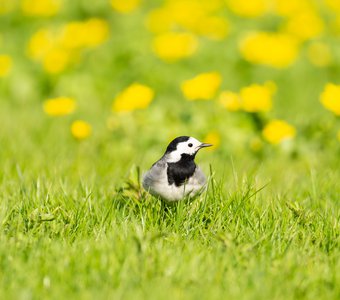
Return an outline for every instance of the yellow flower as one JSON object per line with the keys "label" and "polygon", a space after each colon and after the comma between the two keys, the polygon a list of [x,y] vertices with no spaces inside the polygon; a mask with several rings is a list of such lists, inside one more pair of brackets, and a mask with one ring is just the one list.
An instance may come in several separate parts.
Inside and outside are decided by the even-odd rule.
{"label": "yellow flower", "polygon": [[203,140],[208,143],[210,143],[214,146],[208,148],[208,150],[214,150],[218,148],[220,146],[221,142],[221,137],[219,133],[215,131],[212,131],[207,134]]}
{"label": "yellow flower", "polygon": [[6,77],[9,73],[11,69],[12,65],[12,60],[10,56],[8,55],[0,55],[0,77]]}
{"label": "yellow flower", "polygon": [[77,120],[73,122],[71,126],[71,132],[74,137],[75,138],[79,140],[85,139],[91,135],[92,131],[91,125],[88,123],[84,121],[81,120]]}
{"label": "yellow flower", "polygon": [[294,138],[296,134],[296,130],[293,126],[282,120],[273,120],[266,125],[262,132],[264,138],[270,143],[275,145],[280,143],[286,140]]}
{"label": "yellow flower", "polygon": [[56,42],[53,36],[52,32],[47,29],[42,29],[38,31],[31,37],[31,38],[28,44],[28,52],[29,56],[33,59],[39,60],[43,58],[46,54],[49,51],[53,48]]}
{"label": "yellow flower", "polygon": [[332,62],[332,54],[329,45],[325,43],[319,42],[315,42],[311,44],[310,44],[307,50],[308,57],[311,63],[316,66],[321,67],[329,66]]}
{"label": "yellow flower", "polygon": [[153,45],[153,49],[156,55],[162,59],[169,62],[178,60],[182,58],[188,57],[194,54],[197,48],[198,44],[197,40],[194,35],[187,33],[166,33],[158,36],[154,38]]}
{"label": "yellow flower", "polygon": [[43,61],[43,66],[44,68],[48,73],[55,74],[62,72],[66,69],[70,62],[71,61],[70,52],[64,49],[60,48],[53,48],[44,56]]}
{"label": "yellow flower", "polygon": [[134,83],[128,87],[116,96],[111,109],[115,112],[125,112],[132,111],[138,109],[144,109],[148,107],[154,97],[154,91],[149,87],[138,83]]}
{"label": "yellow flower", "polygon": [[88,48],[97,46],[105,41],[109,35],[109,26],[106,20],[93,18],[82,22],[72,22],[68,23],[60,29],[55,31],[45,28],[38,31],[32,36],[28,44],[28,55],[33,59],[37,60],[42,63],[44,68],[48,73],[55,74],[63,71],[81,54],[81,50]]}
{"label": "yellow flower", "polygon": [[74,54],[60,45],[60,39],[58,35],[54,32],[47,29],[41,29],[34,34],[31,38],[28,44],[28,54],[32,59],[37,60],[42,63],[43,67],[48,73],[55,74],[59,73],[63,71],[68,67],[71,62],[71,59]]}
{"label": "yellow flower", "polygon": [[324,107],[334,113],[335,115],[340,116],[340,85],[336,85],[331,83],[328,83],[325,87],[324,91],[321,95],[320,100]]}
{"label": "yellow flower", "polygon": [[111,0],[110,2],[113,9],[121,13],[129,13],[135,10],[140,4],[141,0]]}
{"label": "yellow flower", "polygon": [[30,16],[34,16],[49,17],[54,15],[58,13],[59,9],[60,11],[61,4],[60,0],[22,0],[21,5],[22,10],[25,15]]}
{"label": "yellow flower", "polygon": [[95,18],[91,18],[84,23],[85,30],[87,33],[85,41],[85,46],[89,47],[93,47],[97,46],[101,44],[107,40],[109,36],[109,25],[107,21],[102,19]]}
{"label": "yellow flower", "polygon": [[266,84],[264,85],[252,84],[252,85],[242,88],[240,92],[242,107],[244,111],[253,113],[256,112],[265,112],[269,111],[272,107],[272,103],[273,89],[270,85]]}
{"label": "yellow flower", "polygon": [[176,29],[187,31],[196,34],[205,36],[212,39],[221,39],[225,37],[229,29],[229,25],[226,19],[221,17],[215,16],[213,14],[223,7],[223,0],[211,0],[207,1],[187,0],[172,0],[168,1],[165,1],[165,4],[158,8],[151,11],[146,18],[146,24],[149,30],[158,34],[170,31]]}
{"label": "yellow flower", "polygon": [[220,95],[218,101],[219,99],[220,104],[224,107],[229,111],[236,111],[240,110],[241,106],[241,100],[240,96],[236,93],[228,91],[222,91]]}
{"label": "yellow flower", "polygon": [[84,41],[87,37],[86,38],[87,33],[85,29],[84,22],[77,21],[73,21],[66,24],[65,25],[62,29],[61,37],[60,38],[60,42],[61,46],[68,49],[72,49],[79,48],[84,46]]}
{"label": "yellow flower", "polygon": [[219,17],[205,17],[207,18],[202,18],[202,20],[197,24],[195,32],[200,35],[216,40],[220,40],[226,37],[228,33],[229,29],[229,24],[226,19]]}
{"label": "yellow flower", "polygon": [[186,1],[180,0],[171,0],[166,8],[168,12],[172,17],[174,24],[181,28],[186,29],[190,31],[194,31],[199,21],[208,14],[209,10],[209,5],[204,4],[211,1],[184,0]]}
{"label": "yellow flower", "polygon": [[76,108],[76,104],[74,99],[73,98],[65,97],[57,97],[59,98],[54,98],[44,101],[43,105],[43,109],[46,114],[52,116],[60,116],[67,115],[73,113]]}
{"label": "yellow flower", "polygon": [[174,22],[172,15],[170,14],[168,9],[164,8],[153,9],[147,16],[146,19],[146,25],[149,30],[154,33],[158,34],[163,32],[170,31],[172,26],[173,26]]}
{"label": "yellow flower", "polygon": [[109,34],[109,26],[107,21],[101,19],[93,18],[86,21],[80,22],[71,22],[66,24],[63,29],[60,41],[61,46],[66,48],[73,49],[84,47],[92,47],[97,46],[103,43],[108,38]]}
{"label": "yellow flower", "polygon": [[272,0],[272,5],[273,11],[277,14],[281,16],[291,16],[297,13],[309,10],[313,9],[312,8],[312,1],[308,0]]}
{"label": "yellow flower", "polygon": [[209,100],[213,98],[221,84],[222,79],[220,74],[216,72],[212,72],[208,73],[202,73],[191,79],[184,81],[181,86],[181,89],[185,97],[189,100],[196,100],[198,99]]}
{"label": "yellow flower", "polygon": [[324,25],[322,20],[315,12],[309,11],[305,11],[298,14],[293,15],[287,22],[284,27],[284,30],[289,33],[296,36],[302,40],[306,40],[314,38],[320,35],[324,29]]}
{"label": "yellow flower", "polygon": [[339,13],[340,13],[340,1],[338,0],[327,0],[325,1],[327,5],[331,11],[335,11]]}
{"label": "yellow flower", "polygon": [[248,18],[258,17],[264,15],[268,10],[268,0],[250,0],[252,1],[246,0],[227,0],[227,4],[233,13],[242,17],[250,17]]}
{"label": "yellow flower", "polygon": [[252,63],[266,65],[277,68],[285,68],[289,66],[296,60],[299,50],[299,45],[296,39],[288,34],[278,33],[254,32],[256,33],[249,34],[241,40],[240,47],[241,53],[246,60]]}

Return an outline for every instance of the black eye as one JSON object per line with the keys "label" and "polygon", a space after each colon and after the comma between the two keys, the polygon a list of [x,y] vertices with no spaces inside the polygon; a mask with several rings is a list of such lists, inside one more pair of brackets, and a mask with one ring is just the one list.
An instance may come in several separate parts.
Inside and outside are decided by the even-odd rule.
{"label": "black eye", "polygon": [[194,145],[191,143],[189,143],[188,146],[191,147]]}

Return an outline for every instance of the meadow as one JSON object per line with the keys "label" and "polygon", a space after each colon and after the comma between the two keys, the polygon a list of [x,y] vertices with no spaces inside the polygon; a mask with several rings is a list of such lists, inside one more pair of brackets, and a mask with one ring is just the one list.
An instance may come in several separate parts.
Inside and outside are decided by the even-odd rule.
{"label": "meadow", "polygon": [[[290,299],[339,299],[340,295],[340,219],[340,120],[340,6],[338,0],[211,0],[123,1],[1,0],[0,8],[0,299]],[[207,192],[190,203],[182,202],[170,207],[143,191],[140,184],[141,174],[160,158],[170,140],[179,135],[189,135],[216,145],[210,150],[202,150],[195,160],[209,177]]]}

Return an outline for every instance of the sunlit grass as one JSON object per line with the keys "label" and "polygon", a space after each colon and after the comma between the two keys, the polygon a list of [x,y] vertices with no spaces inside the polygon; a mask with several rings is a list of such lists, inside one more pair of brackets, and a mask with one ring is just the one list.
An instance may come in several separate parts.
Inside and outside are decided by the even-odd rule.
{"label": "sunlit grass", "polygon": [[225,177],[221,172],[210,175],[208,191],[195,200],[168,207],[139,189],[137,169],[132,168],[129,176],[122,178],[120,186],[112,185],[110,172],[102,173],[103,177],[86,172],[78,175],[63,174],[66,165],[62,165],[55,175],[33,175],[29,169],[23,170],[17,164],[10,175],[1,177],[1,190],[2,198],[0,214],[1,225],[0,244],[1,268],[0,283],[1,297],[26,298],[44,297],[61,298],[71,296],[79,298],[90,297],[194,298],[201,297],[218,299],[228,296],[238,299],[260,299],[267,298],[288,299],[305,298],[336,299],[339,292],[339,212],[337,179],[331,175],[318,182],[318,174],[307,174],[300,169],[300,175],[306,175],[297,186],[287,185],[287,190],[280,192],[273,191],[273,183],[257,179],[262,170],[248,170],[246,177],[235,170],[238,166],[229,161]]}

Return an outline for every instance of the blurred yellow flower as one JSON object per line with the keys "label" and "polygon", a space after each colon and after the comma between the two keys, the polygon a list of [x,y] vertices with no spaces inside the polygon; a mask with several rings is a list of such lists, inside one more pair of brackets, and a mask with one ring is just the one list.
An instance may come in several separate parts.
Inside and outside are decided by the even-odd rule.
{"label": "blurred yellow flower", "polygon": [[141,0],[110,0],[110,1],[112,8],[118,12],[123,13],[129,13],[135,10],[140,4]]}
{"label": "blurred yellow flower", "polygon": [[296,130],[293,126],[282,120],[271,120],[265,127],[262,132],[264,138],[270,143],[275,145],[280,143],[286,140],[294,138],[296,134]]}
{"label": "blurred yellow flower", "polygon": [[174,23],[172,16],[167,9],[162,7],[162,8],[155,9],[151,11],[150,12],[147,16],[146,19],[146,25],[149,30],[154,33],[158,34],[163,32],[170,31]]}
{"label": "blurred yellow flower", "polygon": [[240,45],[240,49],[241,53],[246,60],[252,63],[258,64],[262,64],[277,68],[285,68],[289,66],[296,60],[299,50],[299,45],[296,39],[290,35],[281,33],[256,32],[247,35],[241,40]]}
{"label": "blurred yellow flower", "polygon": [[154,38],[153,45],[153,49],[156,55],[162,59],[169,62],[179,60],[179,59],[191,56],[196,51],[198,44],[197,40],[193,34],[187,33],[173,33],[165,33],[158,36]]}
{"label": "blurred yellow flower", "polygon": [[212,72],[208,73],[202,73],[191,79],[184,81],[181,86],[181,89],[186,99],[191,100],[196,100],[200,99],[204,100],[208,100],[212,99],[215,95],[221,84],[222,78],[220,74],[216,72]]}
{"label": "blurred yellow flower", "polygon": [[56,74],[61,72],[65,70],[69,64],[71,60],[71,53],[68,51],[64,49],[60,48],[53,48],[44,56],[43,61],[43,66],[46,71],[51,74]]}
{"label": "blurred yellow flower", "polygon": [[9,73],[11,69],[12,65],[12,58],[8,55],[1,55],[0,53],[0,77],[6,77]]}
{"label": "blurred yellow flower", "polygon": [[195,32],[200,35],[216,40],[220,40],[226,37],[229,31],[229,24],[225,18],[217,17],[205,17],[207,18],[202,18],[202,20],[197,24]]}
{"label": "blurred yellow flower", "polygon": [[263,15],[268,12],[268,0],[250,0],[252,1],[246,0],[226,0],[228,6],[233,13],[242,17],[250,17],[248,18],[258,17]]}
{"label": "blurred yellow flower", "polygon": [[85,29],[84,22],[77,21],[73,21],[66,24],[65,25],[62,29],[61,37],[60,38],[60,42],[61,46],[65,48],[72,49],[83,47],[85,42],[87,33]]}
{"label": "blurred yellow flower", "polygon": [[73,122],[71,126],[71,132],[74,138],[81,140],[85,139],[91,135],[92,131],[91,125],[88,123],[84,121],[80,120],[77,120]]}
{"label": "blurred yellow flower", "polygon": [[53,48],[56,42],[53,36],[53,33],[47,29],[44,28],[36,32],[31,38],[28,44],[28,52],[29,56],[33,59],[39,60],[43,58],[46,54],[49,51]]}
{"label": "blurred yellow flower", "polygon": [[324,107],[334,113],[335,115],[340,116],[340,85],[336,85],[331,83],[328,83],[325,87],[323,92],[321,95],[320,100]]}
{"label": "blurred yellow flower", "polygon": [[73,98],[65,97],[59,97],[55,98],[49,99],[43,102],[43,109],[46,114],[52,116],[60,116],[67,115],[73,113],[76,108],[76,103],[74,99]]}
{"label": "blurred yellow flower", "polygon": [[296,14],[289,18],[287,22],[283,28],[286,32],[296,36],[297,37],[302,40],[306,40],[314,38],[320,35],[324,29],[324,25],[322,20],[315,12],[309,11],[305,11],[301,13]]}
{"label": "blurred yellow flower", "polygon": [[338,0],[325,0],[325,2],[331,11],[335,11],[339,13],[340,13],[340,1]]}
{"label": "blurred yellow flower", "polygon": [[111,109],[115,112],[127,112],[132,111],[138,109],[144,109],[148,107],[154,97],[154,91],[148,86],[137,83],[133,83],[128,87],[116,96]]}
{"label": "blurred yellow flower", "polygon": [[60,45],[60,40],[56,33],[44,28],[36,32],[31,38],[28,44],[28,54],[32,59],[40,61],[47,72],[51,74],[55,74],[59,73],[63,71],[68,67],[71,62],[71,58],[73,54],[68,50],[64,48]]}
{"label": "blurred yellow flower", "polygon": [[224,38],[227,34],[229,30],[229,22],[223,17],[213,15],[221,9],[222,9],[224,0],[212,0],[208,1],[194,0],[170,0],[168,1],[164,1],[164,5],[151,11],[146,18],[146,24],[148,29],[153,32],[158,34],[168,32],[174,30],[180,30],[187,31],[193,34],[201,35],[213,39],[219,40]]}
{"label": "blurred yellow flower", "polygon": [[207,16],[211,7],[207,5],[210,1],[185,0],[170,0],[167,4],[166,9],[170,14],[175,25],[183,29],[194,31],[197,25],[201,18]]}
{"label": "blurred yellow flower", "polygon": [[95,18],[93,18],[80,22],[70,22],[68,23],[58,30],[52,30],[45,28],[38,30],[31,38],[28,44],[28,55],[33,59],[37,60],[42,63],[45,70],[49,73],[54,74],[62,72],[72,64],[75,60],[74,58],[78,57],[82,50],[100,45],[109,37],[109,26],[107,21]]}
{"label": "blurred yellow flower", "polygon": [[209,147],[208,150],[214,150],[218,148],[220,146],[221,142],[221,137],[219,133],[215,131],[211,131],[213,132],[210,132],[205,136],[203,140],[204,142],[212,144],[214,146]]}
{"label": "blurred yellow flower", "polygon": [[241,109],[241,99],[239,94],[229,91],[222,91],[220,95],[218,100],[220,104],[224,107],[229,111],[237,111]]}
{"label": "blurred yellow flower", "polygon": [[30,16],[49,17],[54,15],[57,14],[61,7],[61,1],[59,0],[22,0],[21,3],[21,8],[24,15]]}
{"label": "blurred yellow flower", "polygon": [[62,31],[60,42],[61,46],[70,49],[74,49],[84,47],[92,47],[97,46],[101,44],[106,41],[109,36],[109,27],[108,22],[102,19],[94,18],[81,22],[70,22],[65,25]]}
{"label": "blurred yellow flower", "polygon": [[107,21],[102,19],[95,18],[91,18],[84,23],[85,30],[87,34],[84,45],[88,47],[93,47],[97,46],[101,44],[107,40],[109,36],[109,25]]}
{"label": "blurred yellow flower", "polygon": [[262,85],[256,84],[252,84],[252,85],[245,87],[241,89],[240,93],[242,108],[244,111],[253,113],[256,112],[268,112],[272,107],[272,103],[273,89],[271,85],[266,84]]}
{"label": "blurred yellow flower", "polygon": [[308,0],[272,0],[271,6],[272,6],[274,12],[279,15],[282,16],[291,16],[297,13],[310,10],[312,9],[312,1]]}
{"label": "blurred yellow flower", "polygon": [[320,42],[314,42],[308,46],[307,53],[309,59],[312,64],[316,66],[321,67],[329,66],[332,62],[333,58],[332,59],[332,54],[330,48],[328,44]]}

